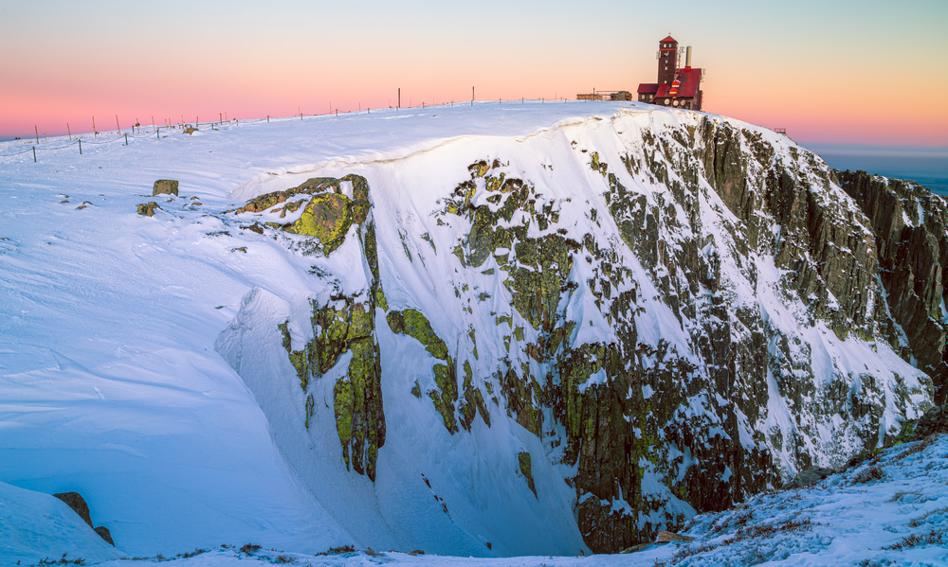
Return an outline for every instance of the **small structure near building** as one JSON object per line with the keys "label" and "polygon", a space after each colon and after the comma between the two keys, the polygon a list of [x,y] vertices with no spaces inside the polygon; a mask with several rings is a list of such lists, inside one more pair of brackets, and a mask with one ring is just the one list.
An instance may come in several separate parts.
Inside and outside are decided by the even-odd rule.
{"label": "small structure near building", "polygon": [[659,41],[658,62],[658,74],[656,83],[640,83],[637,90],[638,101],[666,106],[696,110],[701,110],[703,94],[701,87],[704,69],[691,67],[691,60],[692,50],[691,46],[685,47],[685,63],[684,67],[678,67],[679,59],[679,49],[677,41],[670,35]]}
{"label": "small structure near building", "polygon": [[605,101],[609,100],[614,101],[629,101],[633,100],[632,95],[629,91],[622,90],[616,91],[595,91],[591,93],[581,93],[577,94],[577,100],[596,101]]}

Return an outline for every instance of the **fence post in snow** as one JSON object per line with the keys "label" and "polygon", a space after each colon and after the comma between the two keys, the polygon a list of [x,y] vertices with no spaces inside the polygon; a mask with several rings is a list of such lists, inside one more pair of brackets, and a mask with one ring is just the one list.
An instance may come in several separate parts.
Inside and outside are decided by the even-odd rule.
{"label": "fence post in snow", "polygon": [[69,123],[67,121],[67,134],[70,141],[71,141],[71,131]]}
{"label": "fence post in snow", "polygon": [[156,127],[156,139],[160,140],[160,127]]}
{"label": "fence post in snow", "polygon": [[82,142],[80,137],[78,140],[79,152],[79,154],[82,155]]}
{"label": "fence post in snow", "polygon": [[128,137],[126,132],[124,135],[125,140],[125,144],[124,145],[128,146]]}
{"label": "fence post in snow", "polygon": [[32,150],[34,162],[35,164],[37,161],[36,154],[36,150],[35,146],[32,146]]}
{"label": "fence post in snow", "polygon": [[34,126],[34,129],[36,142],[37,144],[39,143],[38,134],[38,128],[35,124]]}
{"label": "fence post in snow", "polygon": [[270,120],[270,118],[269,113],[266,118],[267,123],[269,124]]}

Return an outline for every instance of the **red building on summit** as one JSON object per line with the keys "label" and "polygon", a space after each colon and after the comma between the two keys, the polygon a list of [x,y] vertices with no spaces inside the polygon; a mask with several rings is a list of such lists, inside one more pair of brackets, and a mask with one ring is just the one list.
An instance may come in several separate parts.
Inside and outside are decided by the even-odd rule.
{"label": "red building on summit", "polygon": [[702,100],[701,82],[703,74],[703,69],[691,67],[691,46],[685,48],[685,67],[678,67],[679,52],[678,41],[669,35],[660,41],[658,55],[658,83],[641,83],[638,87],[638,101],[666,106],[696,110],[701,110]]}

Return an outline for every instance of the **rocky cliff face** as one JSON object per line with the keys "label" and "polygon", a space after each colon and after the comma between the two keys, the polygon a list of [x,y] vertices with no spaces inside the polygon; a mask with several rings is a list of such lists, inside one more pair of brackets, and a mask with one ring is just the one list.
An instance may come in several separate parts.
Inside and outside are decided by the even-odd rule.
{"label": "rocky cliff face", "polygon": [[[547,535],[532,541],[579,540],[592,551],[617,551],[681,524],[697,511],[719,510],[790,478],[799,468],[835,464],[876,445],[930,405],[935,382],[944,385],[945,316],[941,273],[946,260],[945,203],[915,187],[857,174],[834,174],[818,157],[776,134],[740,123],[693,114],[636,111],[568,123],[526,138],[458,140],[400,158],[326,165],[314,179],[256,198],[234,213],[231,220],[281,241],[311,265],[311,294],[288,298],[290,317],[263,316],[250,300],[239,324],[224,333],[220,349],[230,360],[244,360],[260,349],[280,348],[284,361],[243,376],[255,392],[276,380],[295,384],[282,409],[300,416],[276,436],[305,440],[281,447],[298,470],[307,471],[308,445],[338,456],[339,473],[387,484],[367,493],[379,518],[397,519],[405,503],[383,495],[394,485],[403,499],[434,497],[438,513],[413,517],[432,540],[445,533],[490,552],[563,552],[542,543],[504,546],[506,521]],[[351,526],[355,538],[372,541],[374,528]],[[325,478],[302,479],[319,498]]]}
{"label": "rocky cliff face", "polygon": [[886,299],[892,320],[896,324],[902,356],[912,361],[933,378],[936,387],[935,396],[937,404],[945,404],[948,378],[948,352],[945,348],[947,319],[944,268],[948,263],[948,208],[945,201],[923,187],[911,182],[891,180],[861,172],[837,172],[841,186],[859,205],[870,222],[875,236],[880,271],[879,276],[887,292]]}

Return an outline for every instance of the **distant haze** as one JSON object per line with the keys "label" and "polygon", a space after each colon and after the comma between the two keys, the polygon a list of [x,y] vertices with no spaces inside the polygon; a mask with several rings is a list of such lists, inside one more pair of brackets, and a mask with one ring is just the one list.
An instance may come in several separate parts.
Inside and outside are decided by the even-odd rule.
{"label": "distant haze", "polygon": [[421,0],[344,2],[209,0],[205,1],[119,2],[104,0],[21,0],[0,2],[0,134],[32,135],[34,124],[45,134],[90,130],[93,115],[100,130],[114,128],[116,115],[124,128],[134,121],[212,119],[227,111],[228,117],[275,116],[395,105],[397,87],[401,87],[403,105],[469,99],[474,84],[479,99],[572,97],[581,90],[634,89],[639,82],[654,80],[657,41],[670,32],[684,45],[694,45],[694,64],[709,69],[705,85],[705,109],[767,126],[788,128],[793,138],[809,142],[948,146],[948,3],[943,0],[869,1],[827,0],[709,2],[698,0],[658,3],[601,0],[591,4],[569,0],[481,0],[475,3],[433,3]]}
{"label": "distant haze", "polygon": [[948,195],[948,148],[934,148],[830,145],[811,144],[810,149],[818,153],[833,167],[837,169],[863,170],[890,177],[914,180],[940,195]]}

